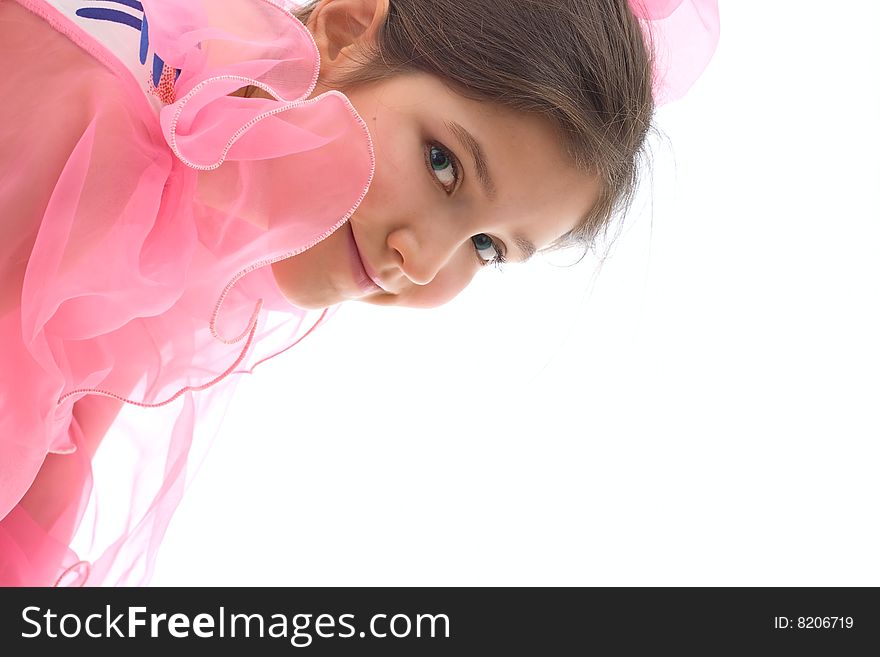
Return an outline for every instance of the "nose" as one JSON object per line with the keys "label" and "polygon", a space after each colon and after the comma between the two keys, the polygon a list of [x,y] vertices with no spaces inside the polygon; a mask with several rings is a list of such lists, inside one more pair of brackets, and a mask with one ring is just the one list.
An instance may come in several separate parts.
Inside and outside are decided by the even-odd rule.
{"label": "nose", "polygon": [[426,231],[418,232],[412,227],[408,226],[393,230],[388,234],[386,242],[389,248],[397,254],[398,265],[403,274],[414,284],[423,286],[429,284],[449,262],[460,244],[460,240],[449,234],[442,235],[440,231]]}

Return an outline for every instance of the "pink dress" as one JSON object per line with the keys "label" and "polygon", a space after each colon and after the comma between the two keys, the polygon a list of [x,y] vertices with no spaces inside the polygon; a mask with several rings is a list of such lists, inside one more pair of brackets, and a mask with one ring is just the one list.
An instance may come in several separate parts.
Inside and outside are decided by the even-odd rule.
{"label": "pink dress", "polygon": [[[236,377],[295,344],[327,315],[294,308],[279,292],[268,264],[304,251],[344,225],[366,194],[375,167],[368,129],[343,94],[330,92],[309,100],[319,73],[318,51],[310,34],[299,21],[271,0],[0,0],[0,54],[3,100],[0,110],[0,282],[0,585],[143,584],[149,581],[158,545],[186,483],[188,466],[203,418],[221,413]],[[163,422],[148,427],[137,419],[108,433],[93,460],[87,455],[73,406],[86,395],[104,395],[165,414]],[[74,460],[82,474],[71,489],[60,480],[51,494],[67,503],[58,519],[39,523],[19,504],[50,452]],[[247,84],[263,87],[273,99],[228,96]],[[70,547],[72,535],[87,522],[91,538],[79,554]],[[102,490],[100,472],[113,473],[116,485]],[[98,468],[103,451],[114,458]]]}

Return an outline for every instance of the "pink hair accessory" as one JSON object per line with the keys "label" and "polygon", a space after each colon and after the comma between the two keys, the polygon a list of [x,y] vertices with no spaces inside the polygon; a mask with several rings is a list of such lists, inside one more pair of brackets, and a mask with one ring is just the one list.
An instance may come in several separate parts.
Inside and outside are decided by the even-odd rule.
{"label": "pink hair accessory", "polygon": [[716,50],[720,32],[720,24],[717,0],[629,0],[632,11],[639,20],[656,57],[653,84],[654,98],[658,106],[674,101],[684,96],[704,71]]}

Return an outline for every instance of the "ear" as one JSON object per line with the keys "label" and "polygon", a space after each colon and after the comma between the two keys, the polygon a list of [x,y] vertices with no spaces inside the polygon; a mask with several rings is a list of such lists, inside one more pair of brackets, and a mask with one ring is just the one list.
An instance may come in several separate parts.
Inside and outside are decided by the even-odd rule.
{"label": "ear", "polygon": [[306,24],[316,43],[321,57],[321,76],[325,77],[328,72],[338,72],[342,69],[354,67],[353,54],[374,43],[387,16],[389,8],[389,0],[321,0],[313,9]]}

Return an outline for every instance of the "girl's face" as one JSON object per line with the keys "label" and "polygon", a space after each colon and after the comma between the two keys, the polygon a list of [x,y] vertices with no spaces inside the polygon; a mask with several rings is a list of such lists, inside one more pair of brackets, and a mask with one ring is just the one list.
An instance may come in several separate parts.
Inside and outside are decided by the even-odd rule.
{"label": "girl's face", "polygon": [[[423,73],[407,73],[345,91],[346,95],[366,123],[374,143],[375,170],[371,186],[349,222],[309,250],[272,265],[279,287],[291,302],[305,308],[323,308],[352,298],[380,305],[434,307],[454,298],[481,268],[503,262],[520,262],[574,228],[599,198],[598,180],[576,170],[565,160],[560,143],[549,121],[464,97],[448,88],[439,78]],[[321,75],[312,97],[329,89],[327,82],[359,64],[353,54],[375,37],[388,12],[388,0],[350,2],[319,0],[307,23],[321,55]]]}
{"label": "girl's face", "polygon": [[302,254],[272,265],[280,289],[294,304],[307,308],[321,308],[351,299],[382,305],[429,307],[440,305],[455,297],[482,267],[504,262],[521,262],[573,228],[598,199],[598,182],[568,164],[551,126],[542,119],[462,97],[429,74],[409,73],[348,91],[347,95],[371,132],[375,154],[375,173],[369,191],[349,221],[329,237]]}

